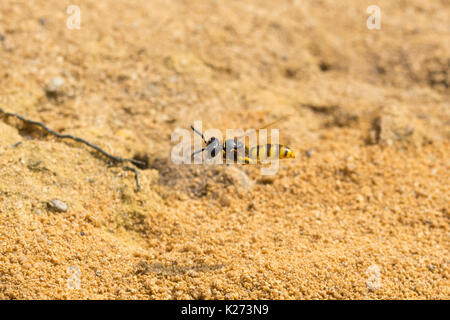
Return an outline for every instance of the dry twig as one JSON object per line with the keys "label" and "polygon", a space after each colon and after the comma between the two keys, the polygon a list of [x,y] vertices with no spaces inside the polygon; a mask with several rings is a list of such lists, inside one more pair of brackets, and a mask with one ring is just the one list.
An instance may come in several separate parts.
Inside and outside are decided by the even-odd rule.
{"label": "dry twig", "polygon": [[[74,136],[66,134],[61,134],[49,128],[43,123],[38,121],[26,119],[20,115],[13,113],[7,112],[0,108],[0,114],[3,114],[8,117],[9,116],[14,117],[27,124],[34,125],[40,127],[47,132],[61,139],[70,139],[79,142],[88,146],[89,147],[94,149],[114,162],[122,164],[128,162],[133,164],[137,166],[143,166],[147,165],[142,161],[136,160],[137,159],[124,158],[112,155],[96,145],[91,143],[84,139]],[[139,178],[139,174],[136,168],[126,166],[122,167],[126,170],[134,172],[137,189],[140,190]]]}

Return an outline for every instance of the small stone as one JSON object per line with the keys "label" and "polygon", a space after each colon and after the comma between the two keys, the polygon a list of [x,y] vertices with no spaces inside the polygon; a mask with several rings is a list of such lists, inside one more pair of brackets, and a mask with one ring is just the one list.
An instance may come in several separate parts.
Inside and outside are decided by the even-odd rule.
{"label": "small stone", "polygon": [[381,271],[379,266],[377,265],[373,265],[368,268],[366,272],[368,276],[368,278],[366,282],[366,286],[370,291],[379,290],[381,286]]}
{"label": "small stone", "polygon": [[364,197],[360,194],[359,193],[356,197],[356,199],[359,203],[363,203],[364,201]]}
{"label": "small stone", "polygon": [[96,273],[96,275],[100,277],[102,275],[102,271],[98,270],[94,273]]}
{"label": "small stone", "polygon": [[50,83],[46,89],[47,93],[56,93],[64,83],[65,82],[63,78],[59,77],[55,77],[51,79]]}
{"label": "small stone", "polygon": [[348,162],[350,163],[347,163],[345,167],[345,171],[348,173],[354,172],[357,167],[356,166],[353,162]]}
{"label": "small stone", "polygon": [[309,150],[305,150],[307,151],[305,152],[307,157],[310,158],[312,157],[313,153],[313,149],[307,149]]}
{"label": "small stone", "polygon": [[258,183],[261,184],[267,185],[269,184],[273,184],[276,180],[276,176],[262,176],[259,180],[258,178]]}
{"label": "small stone", "polygon": [[226,207],[230,206],[232,201],[230,196],[226,195],[225,195],[220,198],[220,204],[225,207]]}
{"label": "small stone", "polygon": [[48,204],[49,208],[54,210],[55,211],[62,212],[66,212],[68,208],[66,204],[60,200],[56,199],[54,199],[48,202]]}

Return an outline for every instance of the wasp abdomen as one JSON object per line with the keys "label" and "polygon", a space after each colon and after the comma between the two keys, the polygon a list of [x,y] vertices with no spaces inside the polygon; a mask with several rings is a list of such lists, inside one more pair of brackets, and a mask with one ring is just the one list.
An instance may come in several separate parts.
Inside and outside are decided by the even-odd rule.
{"label": "wasp abdomen", "polygon": [[290,158],[295,158],[294,151],[293,153],[292,149],[286,146],[278,144],[266,144],[264,145],[259,145],[252,147],[249,151],[249,157],[253,159],[259,159],[257,160],[266,159],[271,159],[278,157],[279,159]]}
{"label": "wasp abdomen", "polygon": [[287,158],[295,158],[295,155],[292,149],[288,147],[283,145],[279,145],[279,157],[280,159]]}

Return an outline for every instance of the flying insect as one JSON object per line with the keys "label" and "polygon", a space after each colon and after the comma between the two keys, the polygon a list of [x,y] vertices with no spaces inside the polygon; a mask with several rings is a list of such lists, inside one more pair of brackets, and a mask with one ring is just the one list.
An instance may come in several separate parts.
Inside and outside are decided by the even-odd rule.
{"label": "flying insect", "polygon": [[[226,140],[223,144],[216,137],[212,137],[207,141],[202,133],[196,129],[191,124],[191,129],[196,133],[201,136],[206,146],[200,150],[194,151],[191,156],[192,157],[196,154],[206,151],[208,156],[212,158],[216,157],[221,151],[222,153],[224,161],[228,159],[241,164],[254,164],[261,163],[261,160],[271,159],[276,158],[280,159],[291,158],[295,158],[295,155],[293,151],[290,147],[280,144],[263,144],[254,146],[249,149],[243,142],[238,140],[244,136],[245,134],[241,136]],[[266,128],[283,119],[283,117],[260,129]]]}

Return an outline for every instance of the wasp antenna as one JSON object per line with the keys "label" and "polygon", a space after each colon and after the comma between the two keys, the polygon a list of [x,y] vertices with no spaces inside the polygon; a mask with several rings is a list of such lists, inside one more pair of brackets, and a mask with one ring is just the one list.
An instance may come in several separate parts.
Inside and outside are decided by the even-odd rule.
{"label": "wasp antenna", "polygon": [[203,134],[197,130],[191,125],[191,129],[196,133],[200,135],[204,142],[207,143],[206,139],[205,139]]}

